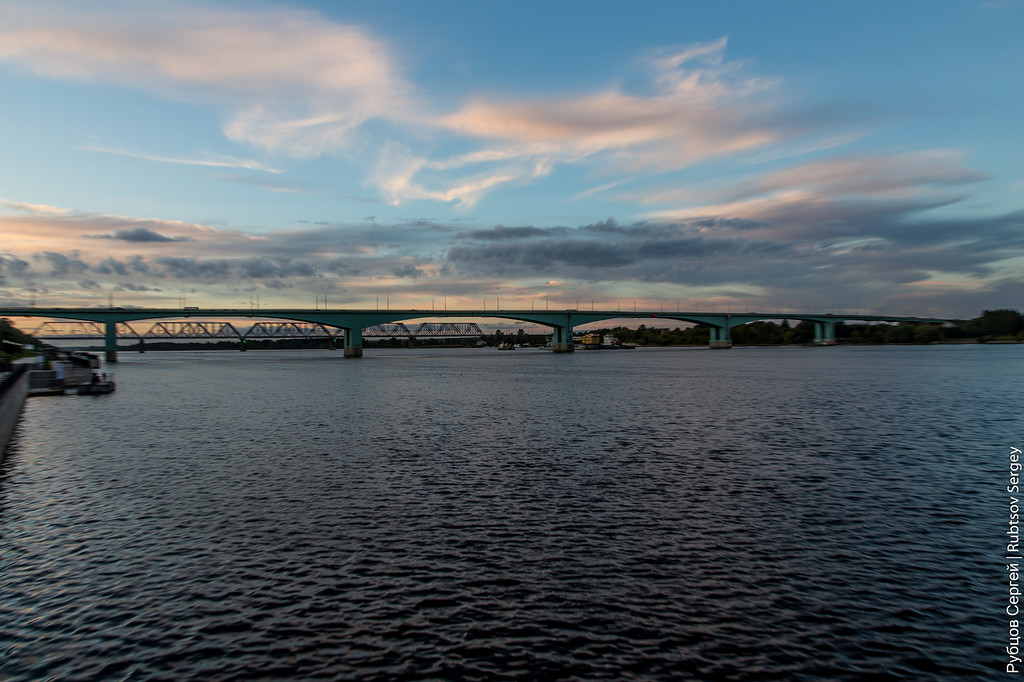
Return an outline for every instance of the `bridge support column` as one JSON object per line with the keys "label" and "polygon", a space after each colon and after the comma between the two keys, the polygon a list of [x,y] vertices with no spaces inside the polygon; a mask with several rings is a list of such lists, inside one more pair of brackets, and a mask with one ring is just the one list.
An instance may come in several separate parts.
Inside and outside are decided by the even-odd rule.
{"label": "bridge support column", "polygon": [[553,352],[574,352],[573,331],[571,322],[564,326],[557,326],[553,327],[552,348]]}
{"label": "bridge support column", "polygon": [[344,328],[344,357],[362,357],[363,351],[361,328]]}
{"label": "bridge support column", "polygon": [[117,345],[117,322],[113,321],[105,321],[105,358],[107,363],[114,363],[118,362]]}
{"label": "bridge support column", "polygon": [[731,336],[729,327],[727,325],[722,327],[717,327],[713,326],[709,327],[710,336],[709,341],[709,348],[715,349],[726,348],[732,348]]}
{"label": "bridge support column", "polygon": [[140,354],[145,353],[145,339],[141,337],[139,337],[139,352]]}
{"label": "bridge support column", "polygon": [[836,345],[837,343],[835,336],[835,322],[815,322],[815,334],[814,345]]}

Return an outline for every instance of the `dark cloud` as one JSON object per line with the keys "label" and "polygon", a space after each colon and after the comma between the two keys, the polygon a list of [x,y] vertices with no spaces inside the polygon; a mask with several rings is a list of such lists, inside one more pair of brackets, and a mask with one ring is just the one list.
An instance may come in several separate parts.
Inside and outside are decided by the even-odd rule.
{"label": "dark cloud", "polygon": [[393,269],[392,272],[395,276],[402,278],[410,278],[417,279],[425,276],[427,274],[410,263],[405,263]]}
{"label": "dark cloud", "polygon": [[317,275],[317,270],[308,263],[295,261],[285,258],[273,260],[265,258],[249,258],[240,260],[235,263],[236,270],[241,276],[258,279],[292,277],[292,276],[309,277]]}
{"label": "dark cloud", "polygon": [[112,257],[107,257],[99,265],[94,268],[94,271],[101,274],[117,274],[123,276],[129,275],[129,269],[126,264]]}
{"label": "dark cloud", "polygon": [[1024,247],[1024,210],[1001,215],[976,218],[891,221],[882,222],[873,228],[873,233],[898,245],[934,245],[955,243],[959,245],[954,253],[961,254],[965,250],[985,252],[1002,249]]}
{"label": "dark cloud", "polygon": [[[51,275],[66,275],[76,273],[80,273],[88,270],[88,265],[81,260],[77,251],[73,251],[70,256],[55,252],[44,252],[41,257],[49,263],[52,269]],[[38,254],[34,257],[40,258]]]}
{"label": "dark cloud", "polygon": [[558,236],[567,232],[566,228],[540,228],[531,226],[515,227],[507,227],[500,225],[484,230],[476,230],[464,233],[456,238],[461,239],[468,239],[486,241],[495,241],[518,240],[532,238],[544,238]]}
{"label": "dark cloud", "polygon": [[162,289],[155,287],[129,282],[121,282],[114,287],[115,290],[120,291],[145,292],[160,292]]}
{"label": "dark cloud", "polygon": [[139,273],[146,272],[149,270],[149,266],[141,255],[133,255],[126,261],[126,266]]}
{"label": "dark cloud", "polygon": [[686,222],[685,226],[689,228],[708,229],[716,229],[727,228],[735,230],[750,230],[755,228],[768,226],[768,223],[761,221],[737,218],[706,218]]}
{"label": "dark cloud", "polygon": [[339,259],[334,259],[325,263],[324,267],[327,271],[335,274],[353,276],[359,274],[359,270],[350,266],[348,263]]}
{"label": "dark cloud", "polygon": [[602,221],[601,221],[583,226],[579,229],[586,232],[611,233],[616,233],[621,234],[629,230],[627,229],[623,229],[612,216]]}
{"label": "dark cloud", "polygon": [[164,268],[167,273],[174,277],[183,279],[192,278],[207,280],[212,279],[221,279],[232,276],[230,261],[223,259],[201,259],[182,257],[160,257],[155,259],[154,263]]}
{"label": "dark cloud", "polygon": [[8,273],[15,276],[23,277],[27,274],[29,267],[28,262],[12,255],[4,255],[0,254],[0,274],[4,274]]}
{"label": "dark cloud", "polygon": [[93,272],[106,275],[115,274],[121,276],[128,276],[134,273],[144,273],[149,271],[149,265],[141,255],[134,255],[123,261],[109,256],[105,258],[97,265],[92,268]]}
{"label": "dark cloud", "polygon": [[[207,281],[216,280],[247,279],[265,280],[263,285],[279,288],[284,285],[277,283],[271,285],[270,280],[278,280],[296,277],[319,277],[319,270],[309,263],[282,257],[275,259],[259,257],[236,259],[201,259],[185,257],[158,257],[152,263],[161,270],[151,273],[159,276],[165,274],[179,279],[194,278]],[[139,261],[126,264],[135,268],[148,267],[145,263]]]}
{"label": "dark cloud", "polygon": [[520,271],[538,271],[548,269],[557,264],[576,265],[594,268],[617,267],[633,262],[633,257],[618,245],[584,240],[567,240],[549,241],[545,240],[514,243],[494,243],[477,246],[452,246],[447,253],[448,260],[454,263],[468,265],[473,271],[505,274]]}
{"label": "dark cloud", "polygon": [[443,224],[431,219],[423,218],[404,220],[399,224],[392,227],[392,229],[400,229],[408,227],[421,228],[425,228],[436,231],[443,232],[450,232],[454,230],[452,226]]}
{"label": "dark cloud", "polygon": [[479,272],[492,271],[501,274],[523,271],[545,271],[562,266],[584,268],[592,273],[573,272],[574,276],[582,275],[587,279],[603,277],[599,270],[606,268],[620,269],[626,266],[669,260],[688,260],[746,256],[750,258],[787,255],[791,250],[791,246],[772,240],[754,241],[736,238],[725,238],[688,235],[676,225],[661,225],[641,223],[623,228],[610,220],[598,226],[589,225],[565,232],[566,238],[530,239],[474,245],[457,245],[449,248],[447,255],[449,261],[458,265],[466,265]]}
{"label": "dark cloud", "polygon": [[182,236],[174,237],[170,237],[144,227],[137,227],[133,228],[117,230],[112,234],[91,235],[95,238],[102,239],[111,239],[129,242],[149,243],[168,242],[176,242],[193,241],[191,238]]}
{"label": "dark cloud", "polygon": [[632,244],[629,248],[634,254],[634,260],[687,259],[708,259],[724,257],[736,257],[757,258],[792,255],[791,245],[771,240],[751,240],[693,236],[670,239],[651,239]]}

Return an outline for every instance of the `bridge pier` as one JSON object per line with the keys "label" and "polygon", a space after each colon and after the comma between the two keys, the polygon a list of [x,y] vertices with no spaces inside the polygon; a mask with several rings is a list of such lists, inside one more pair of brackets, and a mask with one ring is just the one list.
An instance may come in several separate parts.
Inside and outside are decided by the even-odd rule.
{"label": "bridge pier", "polygon": [[553,352],[574,352],[573,331],[571,322],[563,326],[553,326],[552,347]]}
{"label": "bridge pier", "polygon": [[362,330],[358,328],[344,328],[344,357],[362,357],[363,353],[362,334]]}
{"label": "bridge pier", "polygon": [[105,328],[105,358],[107,363],[114,363],[118,362],[117,345],[117,322],[108,320],[104,322]]}
{"label": "bridge pier", "polygon": [[726,325],[721,327],[709,326],[709,348],[713,349],[732,348],[731,332],[727,323]]}
{"label": "bridge pier", "polygon": [[814,345],[837,345],[835,334],[835,322],[814,322],[815,334]]}
{"label": "bridge pier", "polygon": [[139,339],[139,352],[140,354],[145,353],[145,339],[140,336]]}

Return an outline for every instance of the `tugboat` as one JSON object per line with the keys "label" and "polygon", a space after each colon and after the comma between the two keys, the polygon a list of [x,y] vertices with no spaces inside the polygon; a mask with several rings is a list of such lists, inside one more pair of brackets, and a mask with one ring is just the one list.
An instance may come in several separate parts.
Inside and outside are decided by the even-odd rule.
{"label": "tugboat", "polygon": [[93,372],[90,383],[79,385],[77,391],[79,395],[94,395],[111,393],[116,390],[116,384],[112,375],[107,373]]}

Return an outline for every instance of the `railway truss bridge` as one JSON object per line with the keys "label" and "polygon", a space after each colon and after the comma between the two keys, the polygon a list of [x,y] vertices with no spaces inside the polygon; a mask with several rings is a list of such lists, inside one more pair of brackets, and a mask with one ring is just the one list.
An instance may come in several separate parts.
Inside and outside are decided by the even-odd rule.
{"label": "railway truss bridge", "polygon": [[[117,339],[137,339],[140,350],[144,352],[146,340],[238,340],[243,351],[248,340],[279,340],[283,339],[324,340],[334,343],[344,344],[345,329],[311,322],[257,322],[247,327],[221,321],[161,321],[153,323],[116,323]],[[418,339],[470,339],[482,337],[484,333],[476,323],[454,322],[422,322],[413,329],[401,322],[377,323],[360,331],[362,338],[376,338],[407,339],[411,348]],[[43,322],[28,333],[36,338],[44,340],[67,340],[106,339],[106,330],[101,323],[89,321],[59,321],[49,320]]]}

